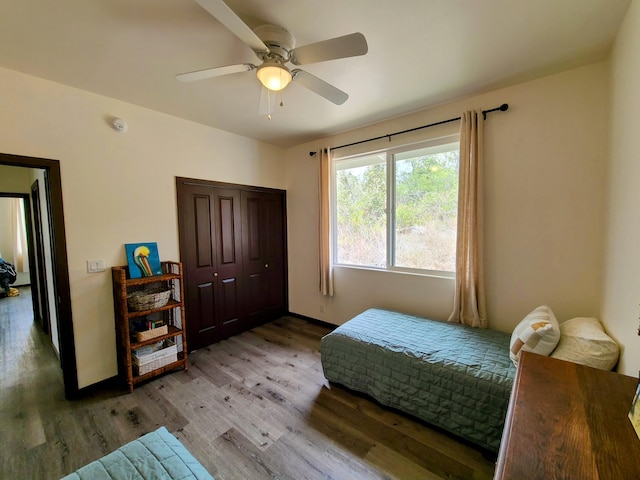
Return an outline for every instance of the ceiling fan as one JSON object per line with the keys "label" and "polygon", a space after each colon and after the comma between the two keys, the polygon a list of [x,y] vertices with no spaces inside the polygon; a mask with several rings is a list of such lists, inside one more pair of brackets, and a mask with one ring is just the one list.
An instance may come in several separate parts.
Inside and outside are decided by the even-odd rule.
{"label": "ceiling fan", "polygon": [[225,75],[256,70],[257,77],[268,93],[281,91],[291,83],[295,82],[337,105],[343,104],[348,98],[348,94],[334,86],[307,72],[296,68],[291,69],[285,64],[290,63],[296,66],[343,58],[363,55],[367,53],[368,47],[365,37],[359,32],[295,48],[296,41],[294,36],[282,27],[274,25],[263,25],[252,30],[221,0],[194,0],[253,50],[262,63],[258,65],[247,63],[216,67],[176,75],[177,80],[188,82]]}

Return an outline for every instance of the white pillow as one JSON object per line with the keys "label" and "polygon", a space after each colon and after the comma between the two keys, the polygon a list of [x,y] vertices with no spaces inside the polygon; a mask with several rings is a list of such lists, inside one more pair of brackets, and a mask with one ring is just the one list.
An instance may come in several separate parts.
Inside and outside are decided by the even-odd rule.
{"label": "white pillow", "polygon": [[603,325],[595,318],[578,317],[566,321],[560,324],[561,337],[556,349],[552,352],[551,357],[605,370],[610,370],[616,365],[619,355],[619,345],[605,333]]}
{"label": "white pillow", "polygon": [[512,334],[510,344],[510,358],[517,367],[521,351],[528,351],[542,355],[547,356],[555,349],[560,337],[560,332],[559,325],[551,309],[548,306],[544,305],[538,307],[531,312],[517,325]]}

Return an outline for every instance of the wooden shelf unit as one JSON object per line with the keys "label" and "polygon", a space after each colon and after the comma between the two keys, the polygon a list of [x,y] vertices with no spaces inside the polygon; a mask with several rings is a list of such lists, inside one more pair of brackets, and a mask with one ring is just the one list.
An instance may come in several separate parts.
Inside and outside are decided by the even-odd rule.
{"label": "wooden shelf unit", "polygon": [[[178,262],[167,261],[161,262],[163,274],[150,277],[145,277],[132,279],[128,277],[128,266],[113,266],[112,272],[118,367],[119,375],[126,380],[130,393],[137,383],[148,380],[156,376],[179,367],[188,370],[187,355],[186,322],[184,304],[184,293],[182,263]],[[178,351],[177,360],[161,366],[141,375],[136,373],[132,356],[135,350],[168,339],[175,341]],[[134,291],[158,287],[171,288],[171,295],[167,304],[161,307],[142,311],[130,311],[127,299],[128,295]],[[150,315],[162,316],[163,320],[168,327],[168,333],[138,342],[132,335],[136,332],[132,327],[132,322]]]}

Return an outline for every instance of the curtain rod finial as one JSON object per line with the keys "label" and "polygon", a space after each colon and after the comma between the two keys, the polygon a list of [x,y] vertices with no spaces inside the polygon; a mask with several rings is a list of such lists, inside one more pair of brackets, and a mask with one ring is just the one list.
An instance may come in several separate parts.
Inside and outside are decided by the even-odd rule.
{"label": "curtain rod finial", "polygon": [[509,107],[510,106],[506,103],[502,104],[499,108],[500,111],[507,111]]}
{"label": "curtain rod finial", "polygon": [[317,153],[318,152],[312,151],[310,153],[309,151],[309,156],[315,156]]}

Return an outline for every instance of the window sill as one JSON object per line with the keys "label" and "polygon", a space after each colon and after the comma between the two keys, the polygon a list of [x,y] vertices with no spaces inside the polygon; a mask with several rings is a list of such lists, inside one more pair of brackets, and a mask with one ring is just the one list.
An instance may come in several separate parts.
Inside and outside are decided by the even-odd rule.
{"label": "window sill", "polygon": [[380,268],[365,266],[342,264],[336,264],[332,266],[335,269],[357,270],[384,273],[389,273],[424,277],[439,278],[449,280],[455,280],[455,273],[453,272],[432,271],[426,270],[417,270],[398,268],[397,267],[391,268]]}

